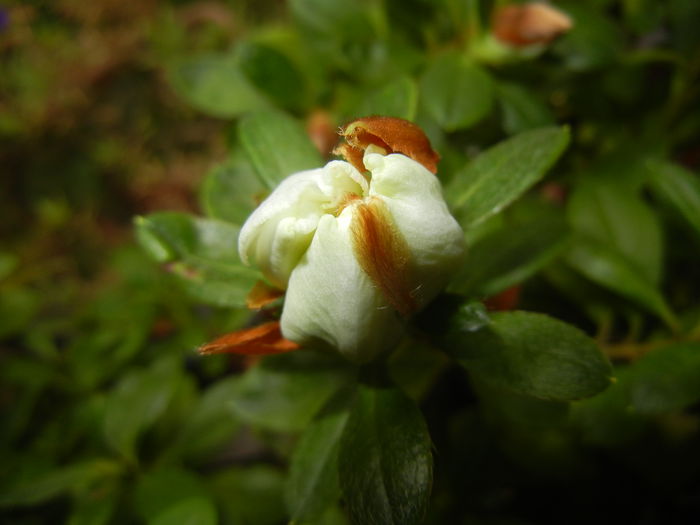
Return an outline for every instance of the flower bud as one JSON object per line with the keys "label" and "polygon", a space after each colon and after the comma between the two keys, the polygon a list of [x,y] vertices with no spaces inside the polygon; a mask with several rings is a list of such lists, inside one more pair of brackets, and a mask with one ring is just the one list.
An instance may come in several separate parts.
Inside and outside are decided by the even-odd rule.
{"label": "flower bud", "polygon": [[355,363],[367,362],[392,349],[402,336],[407,319],[433,298],[446,283],[463,256],[465,249],[463,232],[448,210],[437,178],[420,163],[402,154],[390,153],[374,145],[368,145],[362,158],[368,177],[346,161],[332,161],[322,168],[293,174],[286,178],[246,221],[239,236],[239,251],[244,262],[254,260],[269,281],[286,292],[281,319],[281,332],[284,337],[298,344],[330,346]]}
{"label": "flower bud", "polygon": [[558,36],[570,30],[573,25],[571,18],[561,11],[543,2],[533,2],[529,3],[504,6],[495,10],[492,25],[493,35],[502,43],[518,48],[548,43]]}

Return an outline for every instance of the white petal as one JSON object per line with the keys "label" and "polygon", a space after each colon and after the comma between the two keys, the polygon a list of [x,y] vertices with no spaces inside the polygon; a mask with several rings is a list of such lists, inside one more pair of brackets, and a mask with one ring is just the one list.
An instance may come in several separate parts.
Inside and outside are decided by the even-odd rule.
{"label": "white petal", "polygon": [[425,304],[445,285],[464,255],[465,251],[464,235],[459,225],[451,215],[442,196],[441,189],[438,179],[422,165],[401,154],[393,154],[386,156],[370,153],[365,155],[364,162],[372,174],[370,194],[382,198],[391,213],[397,227],[408,243],[411,252],[414,271],[412,279],[415,283],[417,298],[421,304]]}
{"label": "white petal", "polygon": [[292,270],[308,247],[319,220],[324,213],[334,213],[339,205],[348,194],[364,195],[368,188],[367,180],[353,167],[348,163],[340,161],[332,161],[322,168],[296,173],[284,179],[250,216],[242,227],[239,237],[238,245],[241,258],[246,264],[253,258],[268,279],[275,285],[281,288],[285,288]]}
{"label": "white petal", "polygon": [[353,252],[350,226],[353,210],[353,205],[346,207],[338,218],[328,215],[322,216],[310,247],[290,276],[281,322],[283,336],[301,344],[324,342],[339,351],[352,361],[359,363],[370,361],[382,352],[391,350],[403,333],[403,323],[394,309],[388,307],[383,298],[360,267]]}

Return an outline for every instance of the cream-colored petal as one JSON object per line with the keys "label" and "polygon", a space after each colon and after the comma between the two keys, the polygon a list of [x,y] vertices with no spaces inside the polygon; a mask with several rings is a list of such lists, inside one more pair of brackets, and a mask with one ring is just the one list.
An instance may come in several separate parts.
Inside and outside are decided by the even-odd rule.
{"label": "cream-colored petal", "polygon": [[422,165],[401,154],[393,154],[385,156],[374,153],[367,153],[364,159],[365,165],[372,173],[370,195],[381,198],[389,210],[397,227],[407,242],[411,253],[412,275],[411,279],[415,285],[415,295],[421,305],[432,299],[445,284],[461,260],[466,250],[463,231],[449,211],[443,197],[438,179]]}
{"label": "cream-colored petal", "polygon": [[312,344],[322,342],[339,351],[348,359],[357,363],[364,363],[393,348],[403,332],[403,322],[395,310],[387,305],[384,299],[360,267],[353,253],[350,225],[354,206],[350,204],[338,218],[325,214],[321,219],[309,248],[291,274],[281,320],[281,326],[284,337],[300,344]]}
{"label": "cream-colored petal", "polygon": [[246,221],[241,230],[238,242],[240,256],[244,262],[248,263],[250,258],[257,258],[257,254],[254,253],[257,248],[256,243],[261,229],[270,223],[279,221],[284,217],[307,217],[321,214],[320,203],[324,200],[323,195],[318,186],[319,181],[323,175],[323,168],[295,173],[283,180],[280,184],[253,212]]}
{"label": "cream-colored petal", "polygon": [[347,195],[363,196],[369,187],[366,179],[353,167],[348,163],[340,161],[332,161],[322,168],[293,174],[282,181],[278,187],[271,193],[251,215],[241,229],[238,246],[242,260],[247,264],[252,258],[269,281],[278,287],[285,289],[292,270],[308,247],[319,220],[324,213],[335,213]]}

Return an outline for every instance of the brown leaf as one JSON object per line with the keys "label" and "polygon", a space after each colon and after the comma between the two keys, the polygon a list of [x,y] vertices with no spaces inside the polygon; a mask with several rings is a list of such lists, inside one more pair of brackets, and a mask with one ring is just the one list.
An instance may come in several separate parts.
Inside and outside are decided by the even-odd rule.
{"label": "brown leaf", "polygon": [[[371,143],[384,149],[388,153],[401,153],[420,163],[433,173],[437,173],[437,164],[440,158],[438,154],[433,150],[427,137],[420,127],[409,121],[401,118],[378,116],[371,116],[358,119],[341,128],[340,135],[344,137],[348,144],[336,149],[336,153],[342,155],[356,167],[357,158]],[[360,172],[366,171],[361,167]]]}
{"label": "brown leaf", "polygon": [[279,321],[271,321],[255,327],[241,330],[224,335],[209,343],[203,345],[197,350],[200,354],[205,355],[227,353],[231,353],[243,355],[268,355],[289,352],[301,348],[298,344],[283,338],[281,333]]}

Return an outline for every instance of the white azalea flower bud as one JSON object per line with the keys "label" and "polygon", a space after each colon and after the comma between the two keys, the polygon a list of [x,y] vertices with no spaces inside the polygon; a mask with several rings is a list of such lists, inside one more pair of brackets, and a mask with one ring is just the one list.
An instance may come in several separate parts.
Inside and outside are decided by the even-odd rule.
{"label": "white azalea flower bud", "polygon": [[285,179],[246,221],[239,236],[239,251],[244,262],[255,261],[269,281],[287,292],[280,322],[283,337],[300,344],[322,344],[335,348],[353,362],[367,362],[392,349],[402,335],[407,318],[428,303],[447,282],[465,251],[463,232],[448,210],[437,178],[421,164],[401,154],[385,154],[381,148],[369,146],[363,156],[364,165],[371,175],[367,178],[347,161],[332,161],[322,168],[294,174]]}

